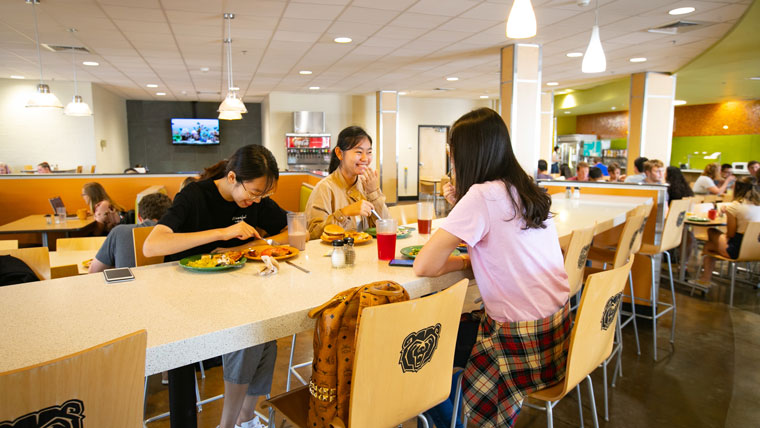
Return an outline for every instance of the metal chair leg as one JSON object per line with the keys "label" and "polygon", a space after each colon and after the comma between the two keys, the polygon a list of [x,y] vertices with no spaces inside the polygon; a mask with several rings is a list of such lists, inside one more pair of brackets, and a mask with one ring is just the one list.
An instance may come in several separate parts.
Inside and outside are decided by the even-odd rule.
{"label": "metal chair leg", "polygon": [[547,420],[547,428],[553,428],[553,418],[552,403],[548,400],[545,404],[546,408]]}
{"label": "metal chair leg", "polygon": [[[603,379],[604,389],[603,393],[604,397],[604,403],[605,421],[609,421],[608,406],[608,399],[607,376],[607,368],[606,364],[603,364]],[[580,392],[579,394],[579,406],[580,404]]]}
{"label": "metal chair leg", "polygon": [[633,285],[632,275],[629,271],[629,286],[631,298],[631,302],[632,320],[634,328],[635,338],[637,350],[637,355],[641,355],[641,353],[639,337],[636,317],[637,319],[636,310],[635,297]]}
{"label": "metal chair leg", "polygon": [[197,411],[200,412],[202,411],[202,406],[201,401],[198,384],[197,377],[194,376],[196,400]]}
{"label": "metal chair leg", "polygon": [[668,264],[670,285],[672,301],[672,309],[671,334],[671,338],[670,342],[674,343],[675,334],[676,312],[676,296],[674,288],[674,281],[672,268],[671,257],[669,253],[665,252],[667,258]]}
{"label": "metal chair leg", "polygon": [[206,378],[204,366],[203,361],[199,361],[200,370],[201,374],[201,378],[204,379]]}
{"label": "metal chair leg", "polygon": [[[458,376],[453,409],[452,418],[450,428],[455,428],[459,410],[460,402],[462,391],[462,387],[464,370],[462,370]],[[465,420],[464,426],[466,426],[466,418]]]}
{"label": "metal chair leg", "polygon": [[576,384],[576,391],[578,398],[578,404],[580,423],[580,428],[583,428],[583,418],[582,399],[580,387],[580,383],[577,386]]}
{"label": "metal chair leg", "polygon": [[417,415],[417,418],[422,421],[424,428],[429,428],[429,425],[427,420],[425,416],[421,413]]}
{"label": "metal chair leg", "polygon": [[652,313],[653,337],[653,357],[654,361],[657,361],[657,315],[658,313],[657,308],[658,296],[658,292],[655,281],[654,262],[653,258],[650,255],[652,276],[651,291]]}
{"label": "metal chair leg", "polygon": [[588,383],[589,392],[590,396],[592,413],[594,425],[594,428],[599,428],[599,424],[595,402],[593,387],[592,381],[590,375],[587,375],[586,379]]}
{"label": "metal chair leg", "polygon": [[735,262],[729,262],[729,267],[731,271],[731,281],[730,288],[729,307],[733,307],[734,286],[735,286],[736,267],[737,263]]}

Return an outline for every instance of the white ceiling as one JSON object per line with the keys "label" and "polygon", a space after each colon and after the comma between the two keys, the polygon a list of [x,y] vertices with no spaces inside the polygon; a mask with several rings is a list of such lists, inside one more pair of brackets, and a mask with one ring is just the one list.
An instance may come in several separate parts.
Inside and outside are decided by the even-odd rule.
{"label": "white ceiling", "polygon": [[[309,86],[319,86],[322,92],[361,94],[382,90],[407,90],[413,95],[435,96],[439,87],[452,88],[445,96],[476,98],[483,94],[498,95],[499,48],[515,41],[505,38],[505,22],[512,0],[43,0],[36,7],[42,44],[85,46],[92,54],[77,54],[78,79],[97,83],[128,99],[220,101],[227,85],[223,76],[224,11],[236,13],[232,22],[234,83],[240,87],[246,101],[258,101],[271,91],[309,92]],[[582,58],[567,58],[566,52],[584,52],[594,20],[593,6],[578,7],[573,0],[533,0],[538,22],[538,36],[524,41],[543,45],[543,82],[558,81],[559,88],[584,86],[641,71],[675,71],[719,40],[743,14],[752,0],[600,0],[599,16],[601,36],[608,64],[604,74],[588,75],[580,72]],[[34,36],[32,6],[21,0],[1,0],[0,5],[0,78],[20,74],[33,82],[39,75]],[[44,79],[73,81],[71,53],[42,51]],[[677,35],[652,34],[645,29],[671,23],[680,18],[710,22],[703,28]],[[669,16],[667,10],[683,6],[694,6],[697,12],[679,17]],[[331,41],[338,36],[352,37],[352,44],[342,45]],[[629,57],[648,57],[647,63],[629,63]],[[98,61],[99,67],[82,67],[81,61]],[[304,69],[314,71],[310,76],[298,75]],[[448,76],[460,77],[456,82],[445,81]],[[157,89],[146,88],[151,83],[160,85]]]}

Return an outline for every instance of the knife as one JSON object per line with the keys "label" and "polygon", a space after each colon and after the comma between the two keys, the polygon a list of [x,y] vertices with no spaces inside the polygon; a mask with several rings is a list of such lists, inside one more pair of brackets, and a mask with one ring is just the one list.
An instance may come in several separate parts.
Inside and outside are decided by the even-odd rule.
{"label": "knife", "polygon": [[285,260],[285,264],[286,263],[308,274],[310,273],[310,271],[304,268],[293,263],[289,260]]}

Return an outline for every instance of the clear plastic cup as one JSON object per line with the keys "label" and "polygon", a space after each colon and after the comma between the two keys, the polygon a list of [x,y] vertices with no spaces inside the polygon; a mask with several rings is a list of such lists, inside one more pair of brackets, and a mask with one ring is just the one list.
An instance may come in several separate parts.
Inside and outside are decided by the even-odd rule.
{"label": "clear plastic cup", "polygon": [[392,260],[395,256],[396,234],[398,225],[394,219],[383,219],[378,221],[377,219],[376,226],[378,253],[378,259],[387,261]]}
{"label": "clear plastic cup", "polygon": [[419,234],[423,235],[427,235],[431,233],[432,223],[434,216],[434,206],[433,202],[429,201],[417,202],[417,220],[418,230]]}
{"label": "clear plastic cup", "polygon": [[301,251],[305,250],[305,246],[309,236],[306,220],[306,216],[304,212],[287,212],[288,236],[288,241],[289,245]]}
{"label": "clear plastic cup", "polygon": [[65,207],[59,207],[55,209],[57,213],[59,218],[60,218],[60,223],[65,225],[67,216]]}

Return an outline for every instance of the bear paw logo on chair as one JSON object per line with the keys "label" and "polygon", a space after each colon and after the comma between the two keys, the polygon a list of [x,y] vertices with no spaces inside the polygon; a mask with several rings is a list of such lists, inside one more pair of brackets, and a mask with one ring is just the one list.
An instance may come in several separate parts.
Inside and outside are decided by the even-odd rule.
{"label": "bear paw logo on chair", "polygon": [[58,406],[51,406],[38,411],[29,413],[16,419],[12,423],[9,421],[0,421],[0,427],[17,428],[83,428],[84,410],[84,404],[81,400],[71,399]]}
{"label": "bear paw logo on chair", "polygon": [[403,373],[410,372],[417,372],[432,359],[433,354],[437,348],[442,324],[438,323],[434,326],[431,326],[409,334],[403,341],[400,353],[399,365],[401,366]]}
{"label": "bear paw logo on chair", "polygon": [[614,320],[621,302],[622,292],[610,297],[606,304],[602,315],[601,324],[601,330],[607,330]]}

